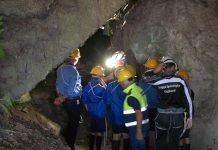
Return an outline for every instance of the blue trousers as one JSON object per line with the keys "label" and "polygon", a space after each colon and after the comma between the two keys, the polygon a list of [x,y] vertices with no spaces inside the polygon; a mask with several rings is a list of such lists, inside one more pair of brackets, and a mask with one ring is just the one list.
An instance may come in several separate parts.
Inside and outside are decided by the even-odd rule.
{"label": "blue trousers", "polygon": [[183,131],[184,123],[184,115],[182,114],[168,114],[158,113],[156,119],[155,118],[156,135],[155,150],[179,150],[179,143],[180,137]]}
{"label": "blue trousers", "polygon": [[130,127],[128,127],[129,132],[129,136],[131,144],[131,150],[146,150],[146,144],[148,133],[149,128],[149,124],[146,124],[142,126],[142,130],[144,138],[145,139],[139,140],[137,140],[136,137],[136,126]]}

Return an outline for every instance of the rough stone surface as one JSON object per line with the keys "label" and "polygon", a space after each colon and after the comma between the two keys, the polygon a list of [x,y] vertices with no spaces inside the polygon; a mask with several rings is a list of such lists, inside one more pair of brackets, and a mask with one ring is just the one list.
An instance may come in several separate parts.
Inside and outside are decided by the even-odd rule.
{"label": "rough stone surface", "polygon": [[17,116],[16,117],[12,117],[8,118],[8,122],[7,125],[1,126],[0,131],[0,149],[3,150],[31,150],[37,150],[41,149],[46,150],[70,150],[70,148],[64,144],[62,140],[59,138],[50,134],[49,132],[44,130],[40,127],[37,125],[22,119]]}
{"label": "rough stone surface", "polygon": [[217,67],[218,63],[218,54],[217,50],[218,46],[218,2],[215,0],[158,0],[148,0],[144,1],[141,1],[129,14],[125,16],[126,20],[126,23],[122,30],[115,32],[112,43],[115,48],[126,49],[126,50],[131,49],[140,63],[144,63],[145,59],[149,56],[155,56],[159,57],[165,55],[173,56],[180,66],[184,67],[189,70],[191,76],[191,80],[190,84],[195,92],[195,99],[194,103],[196,108],[196,112],[194,120],[194,126],[192,132],[193,137],[192,144],[193,149],[199,150],[212,149],[217,149],[218,132],[217,128],[218,116],[217,118],[218,108],[217,101],[218,81],[217,77],[218,71]]}
{"label": "rough stone surface", "polygon": [[116,12],[120,8],[125,4],[125,0],[78,0],[18,0],[0,0],[0,14],[4,16],[4,45],[6,52],[6,57],[0,61],[1,72],[0,77],[1,82],[0,87],[0,96],[7,95],[15,97],[19,96],[31,90],[37,83],[45,78],[48,73],[65,59],[69,54],[71,50],[83,44],[89,36],[90,36]]}

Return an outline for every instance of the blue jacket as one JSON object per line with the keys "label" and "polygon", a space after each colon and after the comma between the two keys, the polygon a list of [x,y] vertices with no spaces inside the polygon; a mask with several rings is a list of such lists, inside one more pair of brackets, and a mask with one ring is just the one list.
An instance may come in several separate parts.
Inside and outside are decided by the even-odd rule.
{"label": "blue jacket", "polygon": [[147,98],[148,108],[148,110],[153,108],[157,108],[157,104],[158,102],[156,89],[151,85],[147,83],[143,80],[140,80],[138,84],[138,86],[140,86],[143,90],[143,91]]}
{"label": "blue jacket", "polygon": [[126,95],[123,91],[122,87],[119,85],[117,81],[112,81],[112,82],[108,84],[106,91],[105,98],[108,105],[110,105],[110,117],[109,115],[110,122],[111,124],[120,125],[125,125],[123,113],[123,103],[126,96]]}
{"label": "blue jacket", "polygon": [[59,92],[64,96],[72,96],[70,97],[81,96],[82,94],[81,77],[79,74],[79,73],[74,65],[68,64],[64,63],[66,64],[62,64],[58,69],[57,72],[56,87]]}
{"label": "blue jacket", "polygon": [[106,114],[106,104],[104,99],[104,95],[106,90],[106,86],[105,88],[100,82],[98,78],[92,78],[90,82],[84,87],[83,91],[83,95],[82,97],[83,103],[87,105],[88,113],[92,118],[104,118]]}

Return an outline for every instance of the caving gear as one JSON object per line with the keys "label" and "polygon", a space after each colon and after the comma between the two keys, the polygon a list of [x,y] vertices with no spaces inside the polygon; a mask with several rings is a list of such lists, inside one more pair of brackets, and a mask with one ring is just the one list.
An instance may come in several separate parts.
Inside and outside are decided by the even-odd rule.
{"label": "caving gear", "polygon": [[149,57],[146,61],[144,65],[145,68],[152,69],[156,68],[158,65],[158,60],[154,57]]}
{"label": "caving gear", "polygon": [[105,76],[104,72],[104,68],[100,66],[96,66],[92,68],[90,74],[95,75],[101,76]]}
{"label": "caving gear", "polygon": [[87,105],[88,112],[91,117],[94,118],[104,118],[106,113],[106,103],[104,101],[104,96],[106,88],[101,83],[99,78],[92,78],[90,82],[84,87],[83,92],[83,98],[82,96],[83,103]]}
{"label": "caving gear", "polygon": [[[134,83],[130,85],[125,89],[123,90],[127,95],[124,101],[123,108],[124,106],[124,113],[123,111],[124,116],[125,124],[128,129],[131,143],[132,150],[140,150],[145,149],[145,139],[147,138],[149,126],[149,122],[147,110],[147,102],[146,97],[143,93],[142,89]],[[137,139],[136,136],[138,132],[138,122],[139,124],[137,117],[138,113],[136,112],[138,111],[140,110],[142,115],[142,119],[140,123],[141,125],[141,129],[140,127],[139,132],[141,132],[142,136],[142,139]]]}
{"label": "caving gear", "polygon": [[81,57],[80,52],[81,51],[77,48],[78,49],[73,50],[70,55],[71,58],[80,58]]}
{"label": "caving gear", "polygon": [[126,56],[124,52],[122,51],[118,51],[116,52],[112,55],[112,59],[115,61],[122,61],[120,60],[125,61]]}
{"label": "caving gear", "polygon": [[70,97],[81,96],[82,94],[81,77],[79,74],[79,73],[74,65],[68,64],[65,63],[58,68],[57,73],[56,87],[59,92],[60,92],[62,96]]}
{"label": "caving gear", "polygon": [[168,63],[173,63],[175,66],[175,70],[179,69],[178,68],[178,66],[176,62],[175,63],[175,59],[174,61],[171,57],[167,56],[163,56],[161,59],[161,63],[167,64]]}
{"label": "caving gear", "polygon": [[106,91],[105,98],[108,105],[110,105],[110,116],[109,114],[110,123],[113,124],[121,126],[126,125],[124,124],[123,111],[123,102],[125,98],[126,94],[124,93],[122,88],[117,81],[111,81],[113,82],[109,83],[106,89]]}
{"label": "caving gear", "polygon": [[134,77],[132,73],[127,69],[119,69],[121,70],[117,70],[116,75],[118,82],[121,82],[131,78]]}
{"label": "caving gear", "polygon": [[135,67],[134,67],[131,65],[125,65],[125,66],[130,72],[133,76],[136,76],[136,71]]}
{"label": "caving gear", "polygon": [[135,126],[137,125],[136,118],[136,113],[134,109],[128,103],[128,99],[129,97],[133,97],[136,98],[140,105],[143,116],[142,124],[147,124],[149,122],[147,112],[147,99],[145,95],[143,95],[143,90],[138,86],[134,83],[132,84],[124,90],[124,93],[127,93],[127,95],[125,99],[123,104],[124,108],[124,115],[125,125],[128,127]]}
{"label": "caving gear", "polygon": [[190,79],[189,76],[189,74],[187,70],[183,68],[179,68],[178,72],[175,74],[181,77],[187,81]]}

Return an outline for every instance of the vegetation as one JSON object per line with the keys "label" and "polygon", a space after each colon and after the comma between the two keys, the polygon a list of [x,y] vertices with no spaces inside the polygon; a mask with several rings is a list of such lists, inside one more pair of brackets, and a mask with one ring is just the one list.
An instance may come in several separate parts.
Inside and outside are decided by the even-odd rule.
{"label": "vegetation", "polygon": [[15,109],[15,104],[13,100],[14,99],[12,99],[8,96],[4,96],[4,97],[0,99],[0,112],[2,113],[11,114],[11,111],[14,107]]}
{"label": "vegetation", "polygon": [[5,53],[3,45],[3,35],[4,29],[3,22],[3,18],[4,17],[0,16],[0,59],[4,58],[5,57]]}

